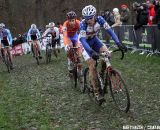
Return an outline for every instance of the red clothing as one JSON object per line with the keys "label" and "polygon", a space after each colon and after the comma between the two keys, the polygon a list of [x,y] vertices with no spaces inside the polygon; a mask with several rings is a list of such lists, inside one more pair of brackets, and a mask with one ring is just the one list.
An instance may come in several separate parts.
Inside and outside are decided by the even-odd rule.
{"label": "red clothing", "polygon": [[154,4],[153,6],[152,4],[149,8],[149,12],[148,21],[148,25],[151,26],[153,25],[153,19],[155,16]]}

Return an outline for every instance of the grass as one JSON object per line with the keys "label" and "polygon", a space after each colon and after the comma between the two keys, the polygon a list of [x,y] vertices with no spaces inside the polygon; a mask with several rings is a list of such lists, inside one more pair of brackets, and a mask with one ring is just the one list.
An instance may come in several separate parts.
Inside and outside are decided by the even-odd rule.
{"label": "grass", "polygon": [[128,53],[123,61],[119,60],[119,56],[118,53],[112,55],[112,65],[118,69],[125,78],[129,89],[131,100],[131,107],[130,112],[126,114],[117,110],[109,94],[107,96],[107,101],[105,105],[101,107],[98,106],[91,101],[86,94],[81,94],[78,89],[74,89],[69,81],[67,70],[66,56],[63,51],[57,59],[53,56],[50,64],[46,65],[43,58],[39,66],[36,65],[36,61],[29,54],[21,57],[17,57],[14,59],[16,67],[10,74],[7,73],[4,65],[0,62],[0,130],[78,130],[83,129],[118,130],[122,130],[123,125],[160,125],[160,112],[159,114],[160,98],[160,62],[159,57],[146,58],[143,56],[136,54],[132,55]]}

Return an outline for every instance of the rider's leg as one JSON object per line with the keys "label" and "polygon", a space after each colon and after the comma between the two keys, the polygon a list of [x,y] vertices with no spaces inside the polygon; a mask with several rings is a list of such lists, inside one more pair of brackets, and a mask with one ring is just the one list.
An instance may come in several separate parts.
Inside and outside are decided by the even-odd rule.
{"label": "rider's leg", "polygon": [[[67,49],[67,57],[68,65],[68,69],[69,73],[72,73],[73,69],[73,62],[71,56],[72,58],[72,54],[70,53],[72,53],[70,49]],[[71,47],[73,46],[72,43],[68,43],[68,46]]]}
{"label": "rider's leg", "polygon": [[[88,41],[92,48],[92,49],[98,53],[103,52],[101,51],[106,51],[105,47],[102,47],[105,45],[97,38],[99,37],[94,37],[94,38],[89,41]],[[95,90],[99,90],[97,73],[95,68],[95,64],[93,64],[93,62],[94,61],[95,62],[92,58],[92,60],[90,64],[91,64],[89,69],[90,69],[91,72],[89,73],[91,73],[93,77],[92,78],[93,82],[92,80],[93,87],[95,87]],[[98,91],[96,95],[95,93],[96,99],[100,101],[100,100],[103,101],[104,101],[104,97],[98,92],[100,91]]]}
{"label": "rider's leg", "polygon": [[52,39],[52,44],[53,52],[57,59],[58,54],[57,56],[56,47],[55,49],[56,45],[56,40],[54,39]]}
{"label": "rider's leg", "polygon": [[89,68],[89,76],[91,79],[91,84],[92,84],[95,96],[96,97],[100,96],[99,95],[98,81],[97,79],[98,79],[95,67],[95,61],[91,58],[87,60],[87,64]]}
{"label": "rider's leg", "polygon": [[[102,52],[100,53],[106,52],[109,57],[110,57],[110,54],[107,47],[105,46],[107,45],[103,45],[100,49],[99,51]],[[103,77],[104,72],[106,68],[106,64],[103,60],[101,63],[102,67],[101,68],[101,76]]]}
{"label": "rider's leg", "polygon": [[32,46],[34,46],[32,42],[31,44],[31,50],[34,58],[35,56],[34,51],[34,47]]}
{"label": "rider's leg", "polygon": [[56,40],[58,53],[60,53],[61,44],[60,43],[60,38]]}
{"label": "rider's leg", "polygon": [[38,50],[39,58],[42,58],[41,53],[41,49],[39,40],[36,40],[35,42]]}
{"label": "rider's leg", "polygon": [[0,49],[3,60],[4,58],[4,49],[2,48],[3,46],[4,45],[0,44]]}
{"label": "rider's leg", "polygon": [[77,60],[78,64],[78,71],[79,69],[81,76],[83,74],[82,69],[81,57],[82,55],[82,48],[81,43],[77,42],[76,41],[75,47],[79,47],[78,48],[76,51],[76,52],[78,55],[77,59],[78,61]]}
{"label": "rider's leg", "polygon": [[11,69],[13,69],[13,58],[11,52],[11,47],[7,47],[6,50],[7,48],[7,54],[8,52],[10,62],[11,64]]}

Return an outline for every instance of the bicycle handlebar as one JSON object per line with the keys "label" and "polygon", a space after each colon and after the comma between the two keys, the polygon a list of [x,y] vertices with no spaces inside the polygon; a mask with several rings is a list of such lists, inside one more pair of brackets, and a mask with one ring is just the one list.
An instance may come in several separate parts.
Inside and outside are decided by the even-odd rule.
{"label": "bicycle handlebar", "polygon": [[113,52],[121,51],[121,55],[122,54],[120,59],[123,60],[124,56],[124,51],[119,49],[115,49],[117,50],[113,50]]}
{"label": "bicycle handlebar", "polygon": [[[114,52],[121,51],[122,55],[120,59],[123,60],[124,56],[124,51],[123,51],[119,49],[115,49],[117,50],[109,51],[110,53]],[[101,55],[99,56],[104,56],[108,55],[104,52],[99,54]]]}

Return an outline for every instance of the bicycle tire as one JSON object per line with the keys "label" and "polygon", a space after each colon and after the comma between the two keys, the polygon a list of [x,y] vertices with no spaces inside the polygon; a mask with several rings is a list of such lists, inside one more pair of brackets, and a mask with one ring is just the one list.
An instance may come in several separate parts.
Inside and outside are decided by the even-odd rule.
{"label": "bicycle tire", "polygon": [[51,56],[52,50],[50,48],[48,51],[48,57],[50,63],[51,61]]}
{"label": "bicycle tire", "polygon": [[10,63],[9,56],[7,53],[5,58],[7,58],[5,60],[7,68],[8,73],[10,73],[11,68],[9,67],[11,67]]}
{"label": "bicycle tire", "polygon": [[85,92],[84,87],[84,72],[82,68],[80,69],[82,69],[80,73],[80,71],[78,72],[77,72],[79,84],[80,88],[80,92],[84,93]]}
{"label": "bicycle tire", "polygon": [[77,81],[78,77],[77,73],[77,69],[78,68],[74,67],[73,72],[74,84],[75,89],[77,86]]}
{"label": "bicycle tire", "polygon": [[39,65],[39,59],[40,58],[36,57],[37,65]]}
{"label": "bicycle tire", "polygon": [[46,45],[46,64],[48,64],[48,47]]}
{"label": "bicycle tire", "polygon": [[35,57],[37,64],[38,66],[39,64],[39,56],[38,51],[36,45],[34,45],[34,51]]}
{"label": "bicycle tire", "polygon": [[[111,74],[108,74],[109,78],[109,84],[111,95],[118,109],[127,113],[129,111],[130,105],[130,99],[128,89],[126,84],[122,78],[120,74],[117,70],[113,70],[109,73]],[[126,105],[122,106],[123,102]],[[116,86],[113,85],[116,84]],[[123,95],[124,97],[121,96]],[[115,82],[117,83],[114,83]]]}

